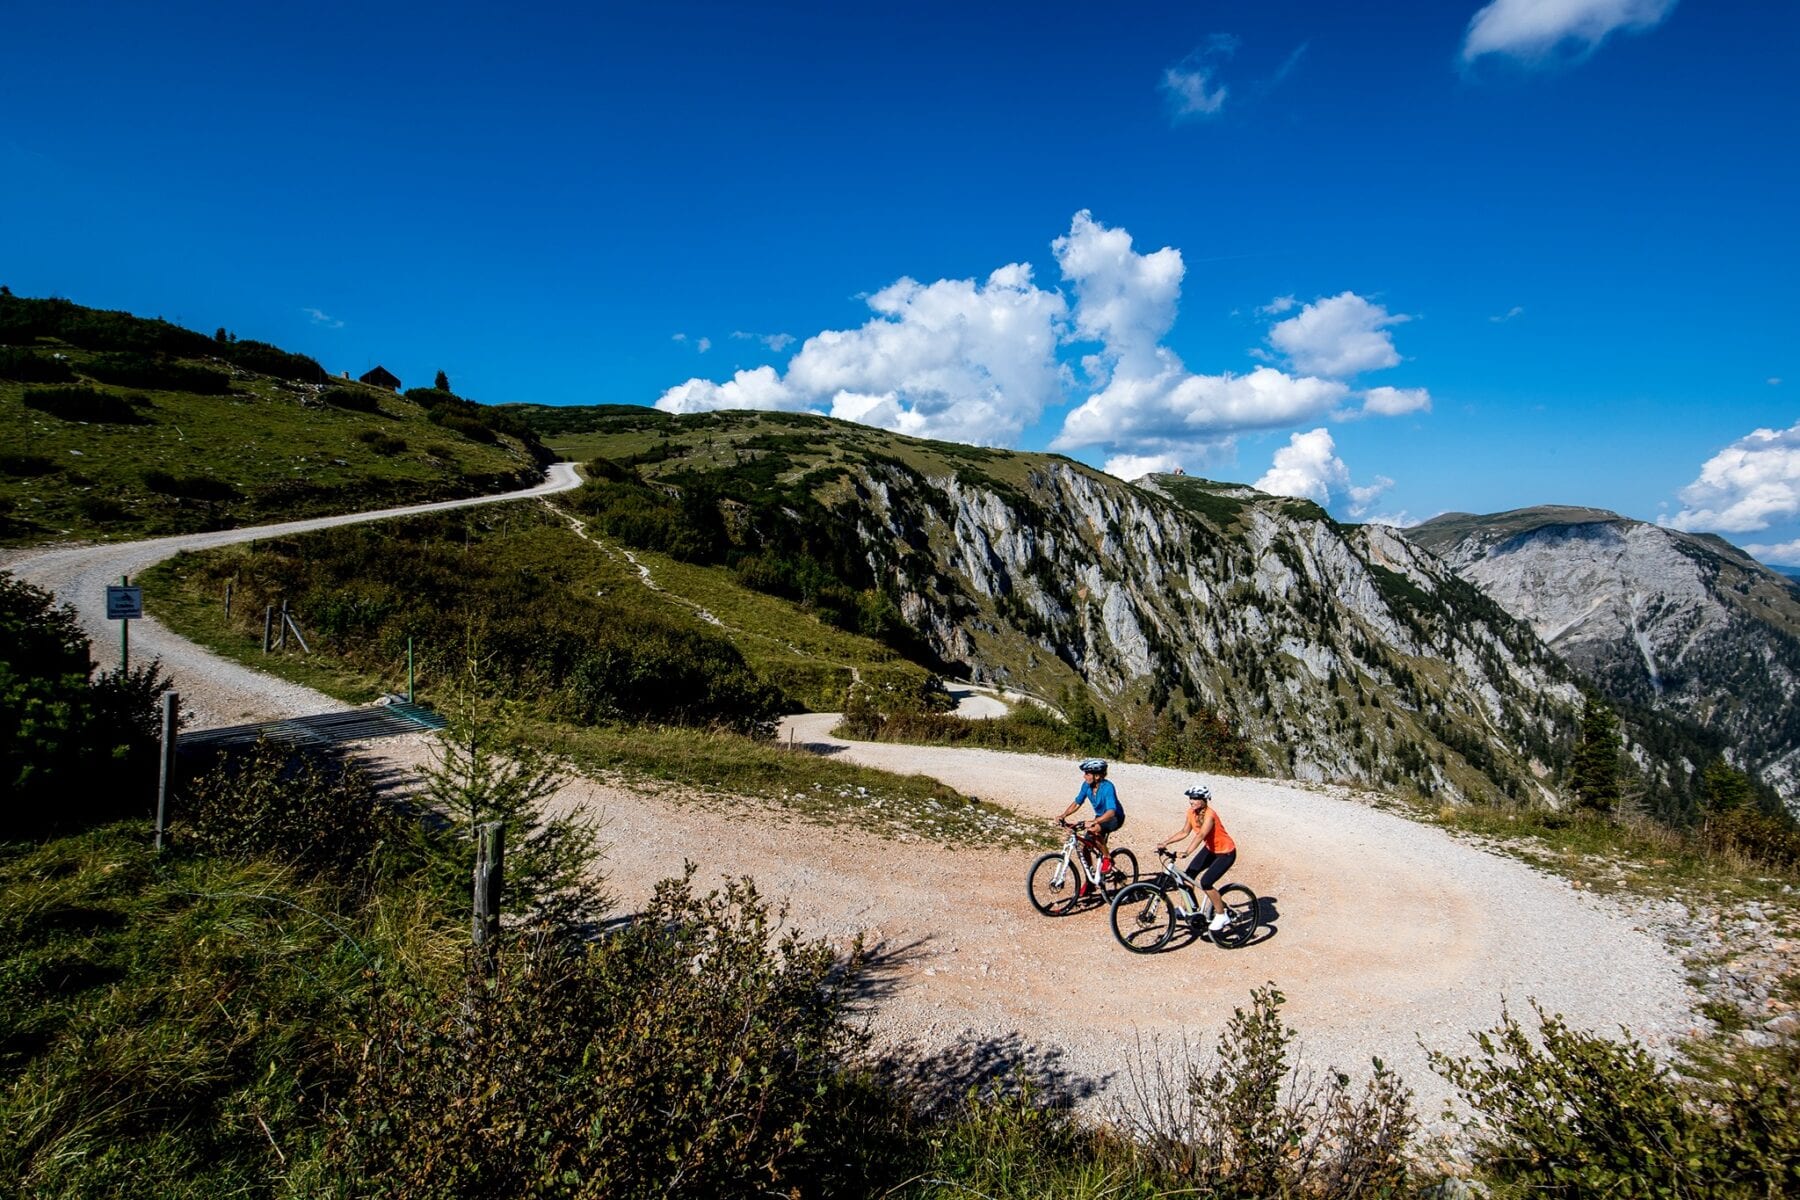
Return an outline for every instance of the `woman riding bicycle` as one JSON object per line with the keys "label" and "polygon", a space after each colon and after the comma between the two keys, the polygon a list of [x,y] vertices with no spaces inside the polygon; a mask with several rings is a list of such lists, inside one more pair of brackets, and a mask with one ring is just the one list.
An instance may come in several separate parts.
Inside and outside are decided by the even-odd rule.
{"label": "woman riding bicycle", "polygon": [[1075,798],[1058,818],[1059,823],[1064,822],[1085,802],[1091,804],[1095,816],[1086,823],[1087,832],[1096,842],[1102,855],[1101,870],[1110,873],[1112,866],[1107,840],[1110,833],[1122,827],[1126,816],[1113,784],[1107,779],[1108,765],[1105,759],[1087,758],[1078,765],[1085,779]]}
{"label": "woman riding bicycle", "polygon": [[1217,887],[1219,881],[1236,861],[1236,845],[1210,804],[1211,790],[1204,785],[1195,785],[1184,792],[1190,802],[1182,829],[1160,844],[1158,849],[1165,849],[1177,839],[1187,839],[1187,843],[1176,854],[1184,854],[1198,846],[1198,851],[1185,867],[1186,876],[1197,880],[1212,906],[1213,916],[1209,924],[1209,932],[1217,932],[1229,924],[1230,918]]}

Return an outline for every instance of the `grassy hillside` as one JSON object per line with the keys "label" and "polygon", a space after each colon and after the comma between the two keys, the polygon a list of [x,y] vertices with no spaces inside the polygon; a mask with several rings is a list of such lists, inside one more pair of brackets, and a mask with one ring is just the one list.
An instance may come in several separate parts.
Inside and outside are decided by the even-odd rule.
{"label": "grassy hillside", "polygon": [[210,337],[169,324],[57,301],[0,296],[0,544],[153,536],[490,492],[537,477],[544,452],[505,412],[425,388],[402,395],[325,375],[314,360],[228,335]]}

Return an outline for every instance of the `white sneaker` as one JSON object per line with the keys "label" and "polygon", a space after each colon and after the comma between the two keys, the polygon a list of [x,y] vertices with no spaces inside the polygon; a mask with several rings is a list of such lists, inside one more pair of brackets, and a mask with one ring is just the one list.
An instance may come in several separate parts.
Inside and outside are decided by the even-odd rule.
{"label": "white sneaker", "polygon": [[1222,912],[1213,916],[1208,926],[1209,932],[1215,933],[1227,927],[1230,923],[1230,918],[1228,914]]}

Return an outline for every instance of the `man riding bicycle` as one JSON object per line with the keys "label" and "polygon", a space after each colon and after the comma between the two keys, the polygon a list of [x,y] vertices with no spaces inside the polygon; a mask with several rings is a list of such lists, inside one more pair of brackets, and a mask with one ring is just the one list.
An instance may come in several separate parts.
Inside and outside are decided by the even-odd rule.
{"label": "man riding bicycle", "polygon": [[1236,844],[1210,806],[1211,790],[1204,785],[1195,785],[1184,792],[1190,802],[1182,828],[1158,846],[1160,851],[1179,838],[1188,842],[1176,852],[1177,856],[1197,847],[1198,851],[1184,869],[1189,879],[1196,879],[1212,905],[1213,916],[1207,928],[1215,934],[1229,924],[1230,918],[1216,885],[1236,860]]}
{"label": "man riding bicycle", "polygon": [[1101,872],[1111,872],[1112,866],[1107,835],[1123,826],[1125,814],[1113,784],[1107,779],[1108,765],[1105,759],[1089,758],[1078,764],[1085,779],[1075,798],[1058,818],[1059,823],[1064,822],[1086,802],[1092,806],[1094,817],[1085,823],[1087,832],[1095,841],[1101,851]]}

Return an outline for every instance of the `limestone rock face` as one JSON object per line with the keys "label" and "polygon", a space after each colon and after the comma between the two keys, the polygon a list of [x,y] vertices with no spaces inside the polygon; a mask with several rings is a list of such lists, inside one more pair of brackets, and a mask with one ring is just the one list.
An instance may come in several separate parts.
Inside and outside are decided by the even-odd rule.
{"label": "limestone rock face", "polygon": [[1054,707],[1068,688],[1085,685],[1121,720],[1147,720],[1168,704],[1214,711],[1249,739],[1265,771],[1310,780],[1343,780],[1458,798],[1509,796],[1557,803],[1552,764],[1565,757],[1581,700],[1567,668],[1529,630],[1426,551],[1387,527],[1341,527],[1314,505],[1187,477],[1157,476],[1131,486],[1065,460],[1049,460],[1006,482],[975,470],[931,477],[888,459],[857,465],[856,511],[843,511],[900,595],[902,613],[944,662],[973,676],[1034,692]]}
{"label": "limestone rock face", "polygon": [[1547,644],[1620,704],[1646,707],[1693,725],[1711,735],[1731,762],[1760,776],[1795,807],[1800,801],[1800,588],[1718,538],[1685,533],[1592,509],[1545,507],[1484,516],[1449,514],[1407,532],[1413,541],[1430,549],[1514,616],[1527,621]]}

